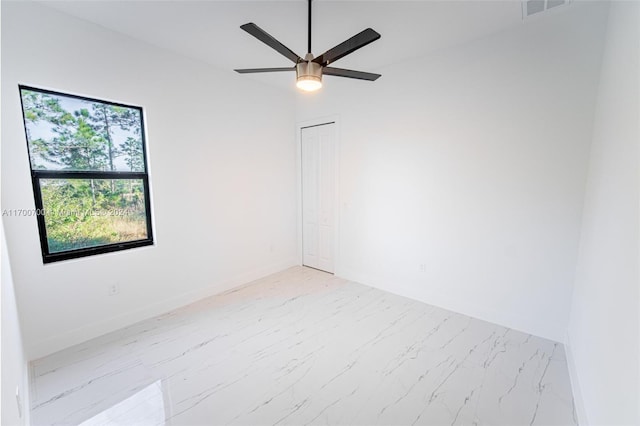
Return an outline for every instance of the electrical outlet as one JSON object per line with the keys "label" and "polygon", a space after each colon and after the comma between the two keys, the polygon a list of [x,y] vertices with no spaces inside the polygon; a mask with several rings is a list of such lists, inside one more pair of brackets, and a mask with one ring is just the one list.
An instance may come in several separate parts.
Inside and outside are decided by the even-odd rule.
{"label": "electrical outlet", "polygon": [[115,282],[111,282],[113,283],[109,283],[107,287],[107,292],[109,296],[113,296],[119,294],[119,283]]}
{"label": "electrical outlet", "polygon": [[16,388],[16,401],[18,414],[19,418],[22,418],[22,413],[23,409],[22,400],[20,393],[20,389],[18,385]]}
{"label": "electrical outlet", "polygon": [[420,262],[419,267],[420,272],[426,272],[426,265],[425,263],[421,263]]}

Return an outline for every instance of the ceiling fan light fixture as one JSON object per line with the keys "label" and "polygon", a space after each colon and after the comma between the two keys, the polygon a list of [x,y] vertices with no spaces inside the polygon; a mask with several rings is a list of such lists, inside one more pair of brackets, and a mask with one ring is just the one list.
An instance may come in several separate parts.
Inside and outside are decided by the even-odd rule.
{"label": "ceiling fan light fixture", "polygon": [[296,64],[296,86],[301,90],[309,92],[319,90],[322,86],[322,67],[320,64],[310,61],[304,61]]}

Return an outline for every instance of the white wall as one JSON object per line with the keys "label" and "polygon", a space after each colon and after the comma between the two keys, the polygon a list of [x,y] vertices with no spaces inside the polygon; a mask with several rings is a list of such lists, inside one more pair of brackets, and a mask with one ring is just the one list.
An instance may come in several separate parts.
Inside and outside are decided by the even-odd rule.
{"label": "white wall", "polygon": [[[6,217],[6,230],[28,356],[32,359],[280,269],[295,264],[295,146],[293,101],[274,89],[244,79],[230,70],[224,72],[68,16],[36,3],[2,2],[2,207],[25,210],[34,207],[18,90],[19,83],[142,106],[146,117],[156,242],[155,246],[42,266],[36,221],[31,217]],[[120,294],[107,297],[107,284],[113,280],[120,282]]]}
{"label": "white wall", "polygon": [[[334,114],[340,115],[340,236],[336,270],[339,275],[390,291],[561,342],[566,329],[575,269],[582,204],[603,35],[606,19],[606,4],[576,2],[563,11],[526,22],[510,30],[410,61],[377,70],[384,75],[374,84],[326,77],[322,93],[298,99],[298,121]],[[426,271],[420,272],[420,263],[426,264]]]}
{"label": "white wall", "polygon": [[[19,318],[16,303],[13,278],[2,225],[0,225],[1,277],[1,360],[0,372],[1,380],[1,414],[0,421],[2,425],[12,426],[28,424],[28,397],[29,393],[28,384],[28,364],[25,356]],[[18,388],[22,406],[22,412],[18,408],[16,394]]]}
{"label": "white wall", "polygon": [[640,90],[640,30],[640,4],[636,2],[613,2],[610,11],[602,69],[588,178],[576,281],[568,337],[570,368],[575,395],[581,396],[580,411],[582,424],[601,425],[640,425],[640,402],[639,299],[638,249],[639,239],[639,196]]}

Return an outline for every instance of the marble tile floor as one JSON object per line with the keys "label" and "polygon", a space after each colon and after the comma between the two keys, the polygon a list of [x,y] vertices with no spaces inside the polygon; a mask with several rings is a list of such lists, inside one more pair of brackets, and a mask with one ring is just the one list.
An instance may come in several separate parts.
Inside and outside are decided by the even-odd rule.
{"label": "marble tile floor", "polygon": [[308,268],[294,267],[225,293],[111,333],[32,362],[31,420],[33,425],[319,425],[577,425],[563,347],[557,343],[381,291]]}

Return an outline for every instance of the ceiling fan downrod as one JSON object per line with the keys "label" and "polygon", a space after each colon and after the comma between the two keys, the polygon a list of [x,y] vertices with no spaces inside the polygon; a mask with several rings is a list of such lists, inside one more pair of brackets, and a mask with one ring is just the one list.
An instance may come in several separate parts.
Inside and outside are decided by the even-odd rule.
{"label": "ceiling fan downrod", "polygon": [[308,0],[308,46],[307,53],[311,54],[312,50],[311,37],[312,37],[311,33],[312,19],[312,9],[311,11],[312,5],[311,6],[312,0]]}

